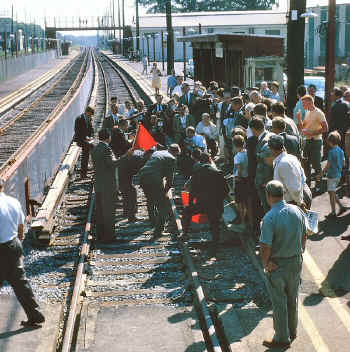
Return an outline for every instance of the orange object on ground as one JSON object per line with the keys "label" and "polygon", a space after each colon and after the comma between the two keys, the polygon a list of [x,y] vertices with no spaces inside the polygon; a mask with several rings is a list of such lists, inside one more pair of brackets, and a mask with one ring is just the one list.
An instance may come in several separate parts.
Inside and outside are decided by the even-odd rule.
{"label": "orange object on ground", "polygon": [[[208,219],[206,214],[205,214],[200,213],[193,216],[192,217],[192,222],[200,224],[204,224],[208,222]],[[189,204],[189,192],[183,191],[182,190],[181,195],[182,201],[184,206],[187,207]],[[194,203],[196,203],[196,199],[194,199]]]}

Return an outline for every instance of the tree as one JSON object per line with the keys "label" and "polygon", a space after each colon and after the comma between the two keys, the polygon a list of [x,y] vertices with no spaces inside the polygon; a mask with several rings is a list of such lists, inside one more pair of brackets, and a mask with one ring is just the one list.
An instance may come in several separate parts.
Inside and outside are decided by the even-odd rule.
{"label": "tree", "polygon": [[[179,12],[222,11],[226,11],[239,10],[243,11],[248,10],[261,10],[270,9],[272,5],[276,3],[276,0],[173,0],[173,12]],[[147,13],[165,13],[165,0],[139,0],[140,4],[146,7],[149,7]]]}

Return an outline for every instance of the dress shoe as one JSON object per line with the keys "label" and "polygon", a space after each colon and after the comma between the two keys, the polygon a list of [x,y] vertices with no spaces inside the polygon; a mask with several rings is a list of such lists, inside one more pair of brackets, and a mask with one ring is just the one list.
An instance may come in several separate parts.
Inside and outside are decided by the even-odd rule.
{"label": "dress shoe", "polygon": [[350,241],[350,235],[345,235],[347,236],[341,236],[341,239],[344,240]]}
{"label": "dress shoe", "polygon": [[348,210],[346,207],[341,207],[337,215],[338,216],[342,215],[344,213]]}
{"label": "dress shoe", "polygon": [[276,341],[272,339],[267,339],[269,340],[264,340],[263,343],[264,346],[270,348],[278,348],[285,349],[290,347],[290,342],[282,342]]}
{"label": "dress shoe", "polygon": [[39,310],[35,309],[31,315],[31,317],[26,321],[22,321],[21,324],[23,327],[32,328],[37,328],[41,326],[41,324],[45,322],[45,318],[44,316]]}
{"label": "dress shoe", "polygon": [[294,335],[292,335],[291,334],[290,339],[292,343],[296,338],[298,336]]}

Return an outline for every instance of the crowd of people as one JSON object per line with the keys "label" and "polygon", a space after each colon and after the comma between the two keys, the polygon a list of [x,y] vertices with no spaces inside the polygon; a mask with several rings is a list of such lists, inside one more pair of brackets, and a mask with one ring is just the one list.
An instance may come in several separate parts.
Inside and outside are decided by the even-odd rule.
{"label": "crowd of people", "polygon": [[[300,86],[297,91],[298,100],[291,117],[287,116],[285,106],[279,94],[279,83],[273,82],[270,87],[264,81],[259,88],[242,91],[237,87],[220,88],[217,82],[212,82],[206,87],[197,80],[192,88],[184,77],[173,72],[168,78],[167,97],[160,94],[160,86],[156,83],[155,103],[146,107],[143,101],[137,101],[134,108],[130,102],[119,103],[114,97],[110,114],[105,119],[99,134],[100,142],[92,151],[96,182],[97,234],[103,242],[113,241],[114,234],[115,194],[110,192],[111,188],[120,189],[123,198],[124,214],[130,222],[137,221],[136,194],[132,176],[138,174],[141,187],[146,197],[149,220],[154,228],[153,239],[161,237],[167,223],[169,227],[174,226],[168,192],[173,185],[176,170],[188,179],[184,187],[189,193],[189,205],[185,207],[182,215],[183,239],[187,238],[192,216],[199,213],[206,214],[212,234],[212,255],[215,256],[220,237],[220,228],[225,199],[230,190],[227,174],[232,176],[237,217],[233,220],[234,224],[244,223],[259,243],[263,264],[271,286],[271,298],[273,306],[275,334],[273,339],[263,341],[266,347],[286,347],[296,338],[297,320],[297,298],[300,279],[302,256],[309,227],[306,212],[311,206],[313,194],[322,191],[322,178],[326,176],[331,209],[328,218],[334,218],[348,210],[337,197],[336,190],[344,178],[348,165],[345,149],[345,135],[350,126],[349,113],[350,90],[334,88],[332,94],[333,102],[328,124],[324,111],[324,101],[316,95],[316,86]],[[135,150],[132,141],[140,123],[144,126],[157,143],[157,147],[146,150]],[[89,110],[76,120],[86,119],[86,132],[90,132]],[[78,141],[84,150],[88,151],[90,133],[85,141]],[[152,69],[153,81],[159,73],[155,65]],[[84,156],[82,162],[82,178],[86,173]],[[322,169],[322,158],[328,159]],[[340,208],[337,214],[336,205]]]}

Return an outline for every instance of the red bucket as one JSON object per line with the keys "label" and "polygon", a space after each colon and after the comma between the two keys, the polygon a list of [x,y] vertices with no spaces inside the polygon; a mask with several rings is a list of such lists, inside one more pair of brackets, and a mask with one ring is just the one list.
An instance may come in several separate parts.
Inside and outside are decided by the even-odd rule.
{"label": "red bucket", "polygon": [[[192,222],[200,224],[204,224],[208,222],[207,215],[205,214],[200,214],[202,213],[192,216]],[[189,192],[183,191],[181,192],[181,196],[183,204],[185,207],[189,205]],[[196,203],[196,199],[194,199],[194,203]]]}

